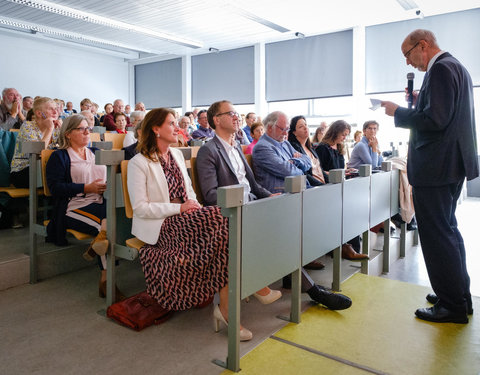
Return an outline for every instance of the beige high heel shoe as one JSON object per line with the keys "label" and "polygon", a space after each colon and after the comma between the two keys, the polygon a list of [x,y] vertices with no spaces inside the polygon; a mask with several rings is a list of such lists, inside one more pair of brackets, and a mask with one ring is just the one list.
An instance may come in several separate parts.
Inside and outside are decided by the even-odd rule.
{"label": "beige high heel shoe", "polygon": [[278,290],[274,290],[270,289],[270,291],[267,295],[263,296],[257,293],[254,293],[254,296],[263,304],[270,304],[282,297],[282,295],[281,291]]}
{"label": "beige high heel shoe", "polygon": [[[214,328],[217,333],[220,329],[220,322],[221,322],[227,327],[228,327],[228,323],[227,322],[224,318],[220,310],[219,305],[215,305],[214,310],[213,317],[214,315]],[[252,332],[247,329],[244,327],[240,329],[240,341],[247,341],[251,340],[253,336]]]}
{"label": "beige high heel shoe", "polygon": [[108,249],[109,243],[107,238],[106,231],[102,230],[101,230],[91,244],[91,248],[95,251],[95,253],[101,256],[106,254]]}

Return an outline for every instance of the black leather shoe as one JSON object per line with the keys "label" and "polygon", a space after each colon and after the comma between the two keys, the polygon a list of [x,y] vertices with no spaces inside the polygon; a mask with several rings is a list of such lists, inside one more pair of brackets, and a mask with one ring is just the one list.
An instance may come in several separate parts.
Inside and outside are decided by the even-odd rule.
{"label": "black leather shoe", "polygon": [[427,293],[426,299],[429,303],[434,304],[436,304],[439,300],[435,293],[429,293],[428,295]]}
{"label": "black leather shoe", "polygon": [[325,265],[321,262],[317,260],[315,260],[304,266],[305,269],[316,270],[320,270],[325,268]]}
{"label": "black leather shoe", "polygon": [[433,306],[429,308],[421,308],[416,310],[415,315],[420,319],[427,321],[439,323],[451,323],[468,324],[468,318],[466,313],[458,312],[454,312],[447,309],[441,306],[438,303]]}
{"label": "black leather shoe", "polygon": [[390,218],[392,219],[390,219],[395,226],[399,228],[401,228],[401,226],[404,222],[405,223],[402,219],[400,214],[395,214],[395,215]]}
{"label": "black leather shoe", "polygon": [[307,293],[311,299],[323,305],[332,310],[341,310],[349,308],[351,306],[352,302],[350,298],[342,294],[336,293],[329,291],[319,285],[315,285],[307,291]]}
{"label": "black leather shoe", "polygon": [[413,216],[410,222],[410,223],[407,224],[407,231],[417,230],[418,229],[417,224],[415,217],[416,216]]}
{"label": "black leather shoe", "polygon": [[[438,296],[437,295],[433,293],[429,293],[426,297],[427,301],[433,304],[436,304],[439,300]],[[468,315],[472,315],[473,313],[473,309],[472,300],[470,299],[471,300],[467,300],[467,313]]]}

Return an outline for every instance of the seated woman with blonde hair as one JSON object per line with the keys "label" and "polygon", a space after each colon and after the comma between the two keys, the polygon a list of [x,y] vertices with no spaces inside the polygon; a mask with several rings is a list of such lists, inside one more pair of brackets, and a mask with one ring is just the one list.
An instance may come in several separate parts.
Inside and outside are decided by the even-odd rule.
{"label": "seated woman with blonde hair", "polygon": [[[228,220],[222,215],[218,206],[201,207],[196,199],[181,151],[169,146],[177,140],[178,130],[174,110],[159,107],[150,111],[142,122],[142,135],[138,147],[139,153],[128,162],[128,188],[133,210],[132,233],[147,244],[140,250],[140,257],[147,285],[147,292],[165,308],[172,310],[185,310],[202,304],[210,299],[218,291],[220,296],[220,304],[214,307],[214,320],[217,331],[220,321],[225,323],[228,312]],[[252,333],[244,327],[240,329],[240,339],[244,341],[252,339]]]}
{"label": "seated woman with blonde hair", "polygon": [[[59,149],[50,156],[46,168],[46,174],[47,184],[53,198],[53,215],[47,227],[47,241],[62,246],[67,245],[66,234],[66,229],[70,229],[96,236],[84,256],[88,260],[93,260],[98,254],[101,273],[99,288],[99,296],[106,297],[106,253],[109,245],[106,235],[106,202],[102,195],[106,189],[106,166],[95,164],[95,149],[86,147],[90,140],[89,134],[93,130],[88,125],[85,117],[80,114],[74,114],[66,118],[60,130],[59,141]],[[124,299],[123,295],[117,290],[117,300]]]}
{"label": "seated woman with blonde hair", "polygon": [[21,152],[21,143],[27,141],[41,141],[45,142],[45,149],[52,149],[57,146],[58,138],[60,132],[60,128],[62,124],[62,120],[58,118],[57,104],[51,99],[47,97],[40,97],[34,100],[33,109],[35,119],[22,124],[16,142],[14,155],[11,164],[11,171],[10,178],[13,185],[18,188],[29,188],[29,156]]}

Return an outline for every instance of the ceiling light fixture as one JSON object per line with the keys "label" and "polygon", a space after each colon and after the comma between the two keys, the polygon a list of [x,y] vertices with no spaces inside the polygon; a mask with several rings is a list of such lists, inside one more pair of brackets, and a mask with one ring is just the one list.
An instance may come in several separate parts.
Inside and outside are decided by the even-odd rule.
{"label": "ceiling light fixture", "polygon": [[119,21],[115,21],[110,18],[94,15],[96,14],[81,11],[68,7],[41,0],[6,0],[10,2],[57,14],[91,23],[97,24],[113,28],[142,34],[159,39],[192,48],[199,48],[204,47],[202,43],[184,38],[153,30]]}
{"label": "ceiling light fixture", "polygon": [[231,8],[236,14],[253,21],[259,23],[272,29],[278,31],[282,33],[290,32],[291,30],[260,17],[229,2],[227,4],[229,8]]}
{"label": "ceiling light fixture", "polygon": [[410,0],[395,0],[406,10],[410,10],[419,8],[419,6],[414,2],[416,1]]}
{"label": "ceiling light fixture", "polygon": [[68,32],[61,30],[39,25],[22,22],[12,19],[4,18],[0,18],[0,28],[3,24],[7,28],[12,27],[21,30],[28,30],[30,34],[41,33],[48,37],[57,38],[64,40],[75,41],[81,43],[81,42],[92,44],[106,48],[115,49],[117,50],[122,49],[138,52],[157,53],[160,52],[145,49],[121,43],[114,43],[110,41],[98,38],[87,36],[81,34]]}

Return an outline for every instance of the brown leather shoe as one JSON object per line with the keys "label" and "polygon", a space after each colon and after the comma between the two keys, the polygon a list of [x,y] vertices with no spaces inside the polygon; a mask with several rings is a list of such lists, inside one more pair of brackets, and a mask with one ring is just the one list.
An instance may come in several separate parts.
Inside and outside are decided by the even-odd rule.
{"label": "brown leather shoe", "polygon": [[320,270],[325,268],[325,265],[321,262],[317,260],[315,260],[311,262],[304,266],[305,269],[316,270]]}
{"label": "brown leather shoe", "polygon": [[368,260],[370,257],[366,254],[360,254],[356,252],[350,244],[347,243],[342,245],[342,258],[345,259],[352,261],[357,261]]}

